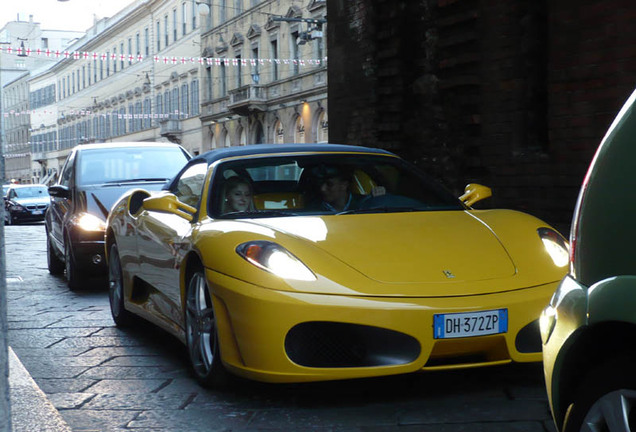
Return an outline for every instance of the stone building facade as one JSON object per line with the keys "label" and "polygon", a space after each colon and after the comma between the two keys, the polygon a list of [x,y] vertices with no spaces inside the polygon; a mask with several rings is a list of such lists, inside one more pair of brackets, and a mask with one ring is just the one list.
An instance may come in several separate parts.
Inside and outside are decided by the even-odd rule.
{"label": "stone building facade", "polygon": [[636,69],[636,35],[631,28],[634,15],[633,5],[625,0],[579,2],[574,0],[513,2],[465,0],[335,0],[328,3],[330,58],[329,78],[330,138],[336,141],[387,148],[420,165],[458,193],[469,182],[480,182],[494,188],[490,206],[520,209],[545,219],[567,234],[578,191],[589,163],[607,127],[633,89]]}
{"label": "stone building facade", "polygon": [[84,36],[66,49],[45,54],[58,61],[51,67],[33,74],[29,80],[31,98],[53,87],[55,98],[31,108],[31,147],[33,181],[48,182],[53,180],[73,146],[83,143],[111,141],[168,141],[181,144],[194,155],[214,148],[259,143],[296,142],[323,142],[328,141],[326,22],[326,0],[308,0],[301,5],[294,1],[266,0],[197,1],[187,0],[137,0],[111,18],[100,19]]}
{"label": "stone building facade", "polygon": [[[201,120],[204,130],[204,142],[211,148],[260,143],[280,143],[285,142],[308,143],[328,141],[326,18],[327,0],[308,0],[302,6],[297,2],[272,0],[252,1],[248,3],[234,0],[229,8],[230,1],[212,2],[211,13],[207,16],[206,29],[202,34],[203,57],[211,60],[202,70],[203,87]],[[248,14],[245,7],[250,7]]]}

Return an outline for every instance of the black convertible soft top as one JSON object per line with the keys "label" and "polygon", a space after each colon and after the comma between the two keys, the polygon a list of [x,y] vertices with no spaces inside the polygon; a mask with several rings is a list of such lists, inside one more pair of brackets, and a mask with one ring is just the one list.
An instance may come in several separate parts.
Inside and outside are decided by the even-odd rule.
{"label": "black convertible soft top", "polygon": [[[393,155],[395,154],[382,149],[350,145],[319,143],[308,144],[302,143],[291,143],[287,144],[258,144],[242,146],[219,148],[208,151],[191,159],[180,171],[175,177],[179,177],[181,173],[193,164],[200,163],[203,159],[208,165],[222,159],[233,157],[248,156],[253,155],[258,156],[267,154],[282,153],[349,153],[354,152],[369,153],[387,155]],[[174,182],[174,179],[164,186],[163,190],[169,190]]]}
{"label": "black convertible soft top", "polygon": [[221,159],[229,157],[241,156],[258,155],[274,153],[293,153],[316,152],[356,152],[373,153],[389,155],[393,153],[380,149],[349,145],[320,143],[318,144],[261,144],[220,148],[211,150],[193,158],[191,163],[197,163],[194,161],[206,160],[209,164]]}

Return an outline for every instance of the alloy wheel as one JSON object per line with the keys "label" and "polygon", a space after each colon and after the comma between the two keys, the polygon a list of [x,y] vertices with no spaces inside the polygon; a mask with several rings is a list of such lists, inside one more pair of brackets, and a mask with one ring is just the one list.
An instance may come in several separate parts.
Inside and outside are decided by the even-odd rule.
{"label": "alloy wheel", "polygon": [[190,281],[188,288],[186,302],[186,322],[187,344],[193,369],[199,378],[206,378],[212,371],[215,364],[218,360],[216,357],[218,352],[216,332],[216,323],[211,301],[204,276],[201,272],[196,272]]}
{"label": "alloy wheel", "polygon": [[597,400],[590,408],[585,418],[581,427],[581,432],[598,432],[602,431],[613,432],[628,432],[632,430],[636,430],[636,391],[627,389],[620,389],[606,394]]}

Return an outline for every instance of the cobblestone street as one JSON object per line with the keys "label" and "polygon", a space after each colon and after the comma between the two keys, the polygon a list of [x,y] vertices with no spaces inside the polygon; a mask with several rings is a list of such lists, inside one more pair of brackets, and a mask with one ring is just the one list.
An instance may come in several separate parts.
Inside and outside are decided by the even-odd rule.
{"label": "cobblestone street", "polygon": [[488,432],[492,431],[545,432],[554,431],[548,408],[540,364],[520,365],[449,372],[427,373],[376,379],[293,385],[273,385],[237,380],[229,391],[214,391],[200,388],[188,372],[185,349],[179,342],[155,328],[142,324],[130,332],[117,329],[111,319],[105,282],[97,279],[78,292],[69,291],[65,279],[51,276],[47,269],[44,225],[23,225],[5,227],[7,265],[9,344],[35,381],[74,431],[365,431]]}

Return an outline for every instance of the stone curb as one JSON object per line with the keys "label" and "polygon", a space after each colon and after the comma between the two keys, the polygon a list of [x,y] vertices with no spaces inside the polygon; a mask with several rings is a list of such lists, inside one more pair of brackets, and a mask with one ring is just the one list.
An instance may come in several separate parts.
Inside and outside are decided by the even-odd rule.
{"label": "stone curb", "polygon": [[71,432],[71,429],[57,410],[48,399],[45,394],[38,386],[9,346],[9,384],[12,430],[14,432]]}

